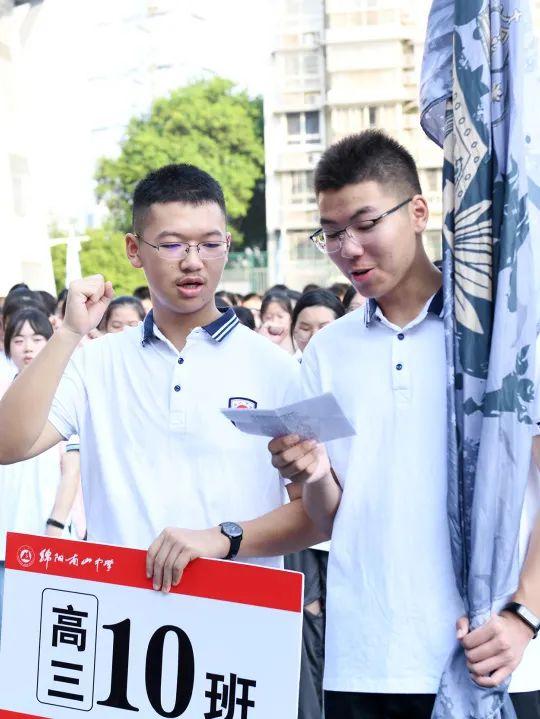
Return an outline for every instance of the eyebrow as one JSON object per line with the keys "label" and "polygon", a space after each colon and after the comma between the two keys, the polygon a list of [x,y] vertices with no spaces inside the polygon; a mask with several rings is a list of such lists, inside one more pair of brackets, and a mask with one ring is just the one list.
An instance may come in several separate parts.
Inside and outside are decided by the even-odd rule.
{"label": "eyebrow", "polygon": [[[365,206],[358,209],[354,214],[350,216],[347,224],[357,219],[359,215],[369,212],[375,212],[376,210],[371,206]],[[329,218],[320,217],[320,221],[321,225],[326,224],[339,225],[336,221]]]}
{"label": "eyebrow", "polygon": [[[166,230],[164,230],[155,237],[155,241],[161,239],[165,237],[173,237],[185,242],[186,236],[178,232]],[[205,233],[200,236],[204,238],[212,237],[216,236],[223,237],[223,234],[220,230],[216,229]]]}

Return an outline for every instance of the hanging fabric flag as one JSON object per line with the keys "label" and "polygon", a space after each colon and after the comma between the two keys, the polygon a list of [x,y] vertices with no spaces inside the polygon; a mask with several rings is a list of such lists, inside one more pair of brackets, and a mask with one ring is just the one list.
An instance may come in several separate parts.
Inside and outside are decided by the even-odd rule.
{"label": "hanging fabric flag", "polygon": [[[421,88],[422,125],[427,134],[444,148],[443,185],[443,261],[448,379],[448,515],[455,577],[473,629],[501,609],[518,585],[517,539],[531,451],[531,412],[534,393],[534,353],[537,325],[532,235],[538,243],[540,226],[533,234],[530,223],[538,217],[531,201],[540,202],[539,148],[536,136],[528,133],[524,109],[524,86],[534,81],[534,47],[531,22],[525,0],[434,0],[428,24]],[[508,719],[516,716],[507,692],[508,682],[493,689],[481,688],[471,680],[462,649],[458,644],[443,673],[433,715],[437,719]]]}

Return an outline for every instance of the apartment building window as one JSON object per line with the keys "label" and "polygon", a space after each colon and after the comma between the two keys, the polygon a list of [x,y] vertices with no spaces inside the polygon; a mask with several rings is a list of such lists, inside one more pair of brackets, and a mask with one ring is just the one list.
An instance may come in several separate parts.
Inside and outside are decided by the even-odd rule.
{"label": "apartment building window", "polygon": [[320,113],[317,111],[306,111],[308,112],[286,113],[287,131],[287,144],[293,144],[317,143],[321,141],[320,131]]}
{"label": "apartment building window", "polygon": [[320,0],[287,0],[285,8],[286,15],[303,15],[307,14],[318,15],[320,11]]}
{"label": "apartment building window", "polygon": [[286,203],[294,204],[308,204],[314,201],[313,176],[313,171],[294,171],[284,176],[285,192]]}
{"label": "apartment building window", "polygon": [[308,50],[300,52],[287,53],[284,58],[284,68],[287,79],[293,78],[318,76],[320,73],[320,53],[316,50]]}

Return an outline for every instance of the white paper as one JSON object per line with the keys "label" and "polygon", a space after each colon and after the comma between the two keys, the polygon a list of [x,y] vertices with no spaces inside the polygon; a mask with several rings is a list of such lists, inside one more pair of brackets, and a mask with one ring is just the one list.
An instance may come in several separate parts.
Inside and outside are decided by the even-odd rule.
{"label": "white paper", "polygon": [[344,414],[332,392],[273,410],[255,409],[223,409],[222,413],[241,431],[250,434],[272,437],[273,438],[287,435],[296,434],[305,439],[314,439],[320,442],[324,442],[345,437],[354,436],[356,432],[353,426]]}

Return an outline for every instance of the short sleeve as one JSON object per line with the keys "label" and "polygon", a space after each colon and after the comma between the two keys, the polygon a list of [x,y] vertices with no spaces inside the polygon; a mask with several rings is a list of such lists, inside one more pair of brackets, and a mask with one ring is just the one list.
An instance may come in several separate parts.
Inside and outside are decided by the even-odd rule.
{"label": "short sleeve", "polygon": [[301,367],[300,388],[301,398],[306,399],[323,394],[317,358],[316,354],[309,345],[304,354]]}
{"label": "short sleeve", "polygon": [[536,364],[535,379],[535,397],[533,405],[533,435],[536,436],[540,435],[540,334],[536,343],[536,356],[535,360]]}
{"label": "short sleeve", "polygon": [[80,420],[83,415],[86,402],[86,390],[79,364],[81,349],[76,356],[71,359],[63,375],[53,401],[49,415],[49,421],[65,439],[79,434]]}

